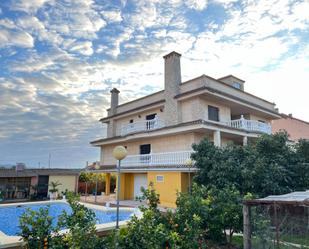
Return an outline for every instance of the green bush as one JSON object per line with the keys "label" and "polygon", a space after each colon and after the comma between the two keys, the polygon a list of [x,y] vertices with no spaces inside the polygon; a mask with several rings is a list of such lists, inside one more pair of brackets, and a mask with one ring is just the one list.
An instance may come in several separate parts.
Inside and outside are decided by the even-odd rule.
{"label": "green bush", "polygon": [[[44,243],[47,243],[49,249],[95,249],[106,248],[104,241],[97,237],[95,227],[95,216],[94,212],[78,202],[79,197],[70,192],[67,192],[67,198],[72,210],[71,214],[66,213],[65,211],[60,215],[56,226],[52,225],[53,220],[51,216],[48,215],[49,207],[45,208],[41,208],[37,211],[29,209],[21,216],[19,221],[21,230],[20,235],[25,243],[25,248],[30,249],[44,249]],[[65,233],[60,233],[59,231],[64,228],[68,231]]]}
{"label": "green bush", "polygon": [[56,228],[52,226],[52,218],[49,214],[49,207],[45,208],[41,208],[37,211],[31,210],[30,208],[26,210],[26,212],[21,215],[19,222],[19,226],[21,230],[19,234],[23,239],[25,243],[25,248],[30,249],[34,248],[43,249],[45,240],[49,245],[52,241],[52,233],[57,232]]}
{"label": "green bush", "polygon": [[[187,209],[185,206],[189,205],[186,200],[187,196],[178,197],[181,206],[180,210],[187,210],[185,215],[180,214],[179,211],[163,213],[158,209],[159,197],[156,193],[151,184],[148,189],[142,189],[143,193],[142,199],[146,200],[148,205],[147,207],[140,207],[143,215],[140,219],[133,217],[129,222],[126,228],[123,228],[116,232],[109,238],[107,240],[109,241],[108,248],[129,249],[164,249],[166,248],[181,249],[205,248],[205,243],[203,243],[203,235],[201,227],[201,217],[193,212],[190,214],[190,209],[192,212],[193,206]],[[186,217],[186,221],[182,220]]]}

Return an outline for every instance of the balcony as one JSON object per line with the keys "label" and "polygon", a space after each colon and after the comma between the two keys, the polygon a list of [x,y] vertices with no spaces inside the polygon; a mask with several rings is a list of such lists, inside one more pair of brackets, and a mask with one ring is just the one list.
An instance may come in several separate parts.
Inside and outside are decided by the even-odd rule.
{"label": "balcony", "polygon": [[271,134],[271,126],[270,124],[254,120],[248,120],[243,118],[243,115],[240,119],[234,120],[233,120],[226,122],[226,125],[233,128],[238,129],[242,129],[251,132],[259,132],[269,134]]}
{"label": "balcony", "polygon": [[183,166],[187,167],[190,165],[187,165],[191,155],[192,151],[179,151],[177,152],[153,153],[149,154],[135,155],[130,155],[121,161],[121,167],[148,167],[169,166]]}
{"label": "balcony", "polygon": [[122,125],[120,133],[122,137],[128,134],[133,133],[144,131],[148,131],[158,129],[164,127],[164,122],[158,118],[154,118],[156,119],[139,121],[136,122],[123,125]]}

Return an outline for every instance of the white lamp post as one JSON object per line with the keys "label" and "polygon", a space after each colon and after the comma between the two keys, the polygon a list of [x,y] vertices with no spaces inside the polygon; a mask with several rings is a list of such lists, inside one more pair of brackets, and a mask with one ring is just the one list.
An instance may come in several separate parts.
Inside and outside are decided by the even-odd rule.
{"label": "white lamp post", "polygon": [[188,173],[189,179],[189,194],[191,194],[191,179],[190,172],[191,174],[190,170],[193,164],[193,162],[190,158],[188,159],[187,159],[185,163],[188,167],[189,169]]}
{"label": "white lamp post", "polygon": [[117,179],[117,197],[116,195],[117,200],[117,204],[116,204],[117,209],[116,224],[116,229],[120,228],[119,227],[119,201],[120,183],[120,166],[121,160],[125,158],[127,155],[127,151],[125,147],[121,146],[116,146],[113,151],[113,157],[118,161],[117,168],[117,174],[118,172]]}
{"label": "white lamp post", "polygon": [[[95,196],[95,204],[97,201],[97,195],[98,181],[98,177],[96,172],[96,181]],[[96,162],[95,166],[95,170],[99,170],[100,168],[100,166],[98,162]]]}

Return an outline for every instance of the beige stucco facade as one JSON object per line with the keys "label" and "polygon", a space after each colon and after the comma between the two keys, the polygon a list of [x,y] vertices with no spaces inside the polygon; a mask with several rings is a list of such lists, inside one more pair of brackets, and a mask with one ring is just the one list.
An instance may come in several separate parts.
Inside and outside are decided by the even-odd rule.
{"label": "beige stucco facade", "polygon": [[78,176],[74,175],[50,175],[49,178],[49,184],[48,193],[49,191],[51,182],[60,182],[58,183],[62,184],[57,187],[59,195],[61,192],[65,192],[65,190],[76,192]]}
{"label": "beige stucco facade", "polygon": [[[161,201],[168,204],[176,202],[176,191],[184,191],[188,185],[188,170],[187,161],[192,150],[192,144],[200,142],[203,138],[207,138],[217,146],[224,146],[229,143],[242,144],[247,144],[249,139],[255,139],[262,134],[271,132],[270,126],[271,120],[281,118],[274,103],[265,100],[245,92],[245,81],[231,75],[218,79],[203,75],[185,82],[181,82],[180,59],[181,55],[175,52],[164,56],[164,90],[124,104],[116,105],[119,92],[116,88],[112,90],[111,107],[108,111],[108,116],[99,120],[108,126],[107,137],[92,142],[92,145],[99,147],[101,151],[100,163],[103,171],[110,172],[115,172],[116,161],[112,156],[112,151],[116,145],[121,145],[126,147],[128,155],[122,162],[124,174],[121,178],[125,183],[121,190],[122,198],[132,198],[132,192],[135,188],[134,174],[140,173],[147,174],[148,183],[154,181],[158,172],[165,174],[165,184],[159,182],[153,185],[161,196]],[[156,114],[153,120],[146,120],[146,115]],[[141,148],[147,144],[147,154],[143,153]]]}

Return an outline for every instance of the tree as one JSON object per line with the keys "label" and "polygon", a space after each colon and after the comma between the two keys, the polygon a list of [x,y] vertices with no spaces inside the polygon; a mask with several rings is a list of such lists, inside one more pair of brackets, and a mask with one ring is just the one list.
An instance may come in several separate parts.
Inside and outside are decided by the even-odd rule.
{"label": "tree", "polygon": [[142,249],[161,249],[165,248],[182,249],[192,249],[203,248],[206,246],[203,240],[201,222],[202,220],[198,213],[191,212],[196,204],[200,204],[204,200],[199,196],[192,198],[199,201],[190,203],[191,199],[184,195],[179,195],[178,200],[179,206],[174,213],[168,212],[164,214],[158,209],[159,199],[159,195],[155,193],[152,183],[148,189],[142,189],[143,195],[142,199],[147,200],[148,205],[140,208],[143,215],[140,219],[135,216],[130,220],[126,228],[122,228],[107,240],[109,241],[108,248],[127,249],[133,249],[137,248]]}
{"label": "tree", "polygon": [[51,243],[52,237],[52,232],[57,232],[55,227],[52,224],[53,218],[49,214],[49,207],[45,208],[41,208],[37,211],[31,210],[30,208],[25,211],[20,217],[19,222],[19,226],[21,231],[19,234],[23,239],[25,243],[25,248],[30,249],[35,248],[44,249],[44,242]]}
{"label": "tree", "polygon": [[286,132],[281,132],[271,135],[264,135],[258,138],[255,143],[245,146],[241,146],[230,144],[224,147],[216,147],[213,143],[208,140],[203,140],[198,144],[193,145],[194,152],[192,158],[196,163],[198,170],[195,180],[198,184],[202,184],[208,187],[223,188],[233,186],[243,195],[247,193],[252,193],[257,196],[262,197],[273,194],[282,194],[296,190],[304,190],[309,187],[308,173],[309,165],[305,163],[308,156],[307,151],[309,146],[307,141],[300,141],[294,147],[289,143],[288,136]]}
{"label": "tree", "polygon": [[97,248],[98,241],[98,237],[96,234],[96,227],[95,229],[96,221],[95,214],[92,210],[87,208],[83,205],[79,203],[79,196],[77,196],[71,192],[67,192],[67,199],[73,212],[69,214],[64,211],[59,218],[58,223],[58,229],[62,229],[65,228],[69,231],[63,235],[63,248],[76,249],[88,249]]}
{"label": "tree", "polygon": [[212,188],[208,191],[208,208],[209,212],[208,227],[208,236],[212,239],[222,241],[222,235],[224,235],[224,239],[228,244],[232,244],[232,238],[234,233],[242,231],[243,226],[242,223],[243,218],[242,215],[242,198],[238,190],[234,187],[229,186],[222,189]]}
{"label": "tree", "polygon": [[[72,192],[68,192],[67,195],[70,206],[73,212],[69,214],[64,211],[60,217],[59,217],[57,225],[53,225],[53,218],[49,214],[49,207],[41,208],[37,211],[29,209],[20,217],[20,225],[21,231],[19,235],[22,237],[27,249],[37,248],[41,249],[45,248],[43,244],[47,244],[49,249],[101,249],[106,248],[105,245],[104,240],[99,239],[96,234],[95,223],[96,225],[95,215],[93,211],[87,208],[78,202],[79,197],[74,195]],[[67,233],[60,233],[60,229],[67,229]]]}

